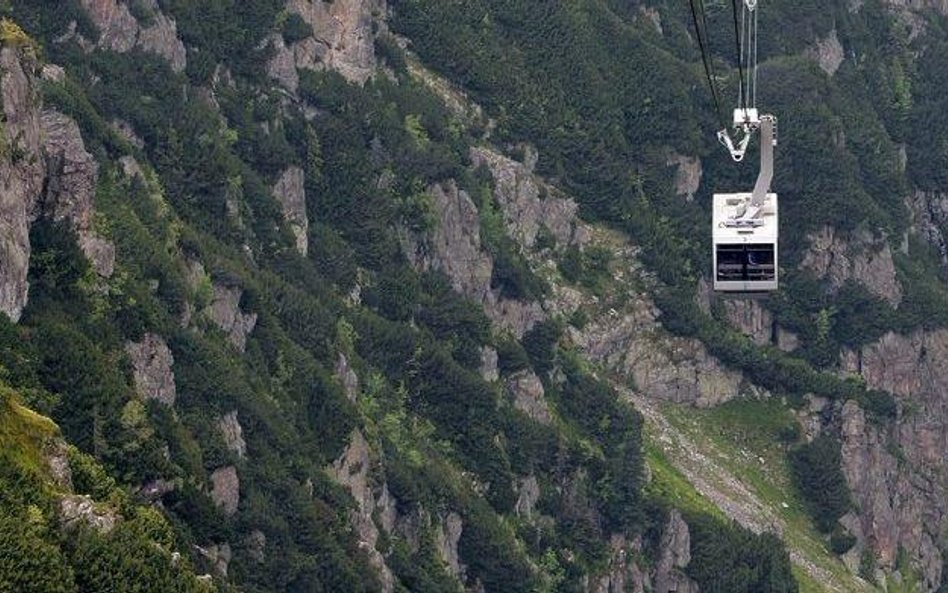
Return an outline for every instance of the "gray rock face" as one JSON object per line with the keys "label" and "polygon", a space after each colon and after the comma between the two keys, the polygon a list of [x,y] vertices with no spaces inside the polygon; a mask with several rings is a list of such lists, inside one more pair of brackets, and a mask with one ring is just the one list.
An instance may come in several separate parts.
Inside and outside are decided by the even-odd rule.
{"label": "gray rock face", "polygon": [[165,341],[159,336],[150,333],[145,335],[141,341],[136,343],[130,342],[125,345],[125,350],[133,365],[133,373],[136,390],[139,396],[147,400],[154,399],[165,405],[173,406],[176,396],[176,386],[172,367],[174,363],[173,356]]}
{"label": "gray rock face", "polygon": [[287,11],[301,16],[313,29],[313,36],[287,46],[280,35],[271,36],[270,42],[276,51],[268,66],[269,74],[291,92],[296,92],[299,80],[297,69],[321,70],[327,68],[337,71],[350,82],[362,84],[372,75],[376,66],[374,43],[376,34],[373,29],[381,23],[387,9],[385,0],[339,0],[329,3],[312,0],[288,0]]}
{"label": "gray rock face", "polygon": [[213,283],[213,298],[206,312],[211,321],[227,334],[229,340],[239,351],[243,352],[246,345],[246,340],[256,325],[257,313],[244,313],[240,308],[240,300],[243,294],[242,287]]}
{"label": "gray rock face", "polygon": [[68,532],[86,524],[102,534],[108,534],[120,520],[115,511],[108,507],[97,505],[89,496],[81,495],[66,495],[59,500],[59,517],[62,525]]}
{"label": "gray rock face", "polygon": [[451,281],[454,290],[482,303],[489,318],[500,328],[509,330],[519,337],[539,321],[546,319],[540,303],[518,301],[501,298],[491,290],[490,284],[493,268],[492,258],[481,246],[478,210],[468,194],[451,181],[446,184],[436,184],[429,189],[438,218],[437,226],[426,235],[420,237],[406,231],[402,231],[402,247],[407,257],[419,271],[438,270],[446,274]]}
{"label": "gray rock face", "polygon": [[499,379],[498,358],[498,353],[494,348],[484,347],[481,351],[481,360],[480,373],[483,379],[488,382],[492,382]]}
{"label": "gray rock face", "polygon": [[30,255],[29,227],[33,217],[34,206],[42,190],[44,169],[40,154],[40,100],[35,78],[36,61],[29,53],[3,46],[0,50],[0,93],[4,118],[0,135],[4,148],[0,153],[0,310],[14,321],[18,321],[28,297],[27,275]]}
{"label": "gray rock face", "polygon": [[699,341],[672,337],[666,334],[657,320],[657,311],[649,300],[641,298],[628,304],[622,313],[613,310],[607,314],[590,322],[581,330],[571,327],[567,330],[572,340],[591,360],[602,363],[633,381],[638,391],[647,397],[680,403],[691,403],[704,407],[723,403],[737,396],[743,375],[724,368],[717,360],[708,354]]}
{"label": "gray rock face", "polygon": [[373,490],[370,477],[371,470],[374,466],[369,445],[360,431],[356,428],[351,435],[350,444],[329,470],[333,478],[348,489],[356,503],[356,507],[350,515],[350,521],[359,539],[359,546],[367,553],[370,565],[375,569],[380,579],[384,593],[392,593],[394,590],[395,576],[387,565],[383,556],[376,548],[380,533],[372,516],[379,507],[379,501],[388,498],[381,495],[377,498]]}
{"label": "gray rock face", "polygon": [[703,175],[703,170],[700,158],[696,156],[695,157],[685,156],[673,153],[669,155],[666,161],[666,165],[676,167],[675,186],[675,190],[677,195],[685,197],[690,203],[700,187],[701,179]]}
{"label": "gray rock face", "polygon": [[238,420],[238,412],[234,410],[221,417],[218,421],[218,427],[221,432],[225,443],[228,449],[236,454],[240,458],[246,457],[246,443],[243,437],[242,428]]}
{"label": "gray rock face", "polygon": [[228,516],[234,515],[237,511],[240,497],[239,490],[239,478],[235,466],[225,466],[214,471],[210,476],[211,482],[211,488],[210,495],[215,504]]}
{"label": "gray rock face", "polygon": [[255,529],[245,538],[244,542],[249,556],[256,562],[261,563],[265,561],[266,557],[266,548],[267,540],[266,536],[262,531]]}
{"label": "gray rock face", "polygon": [[901,412],[894,429],[885,432],[867,421],[862,411],[851,401],[842,408],[843,469],[858,505],[861,530],[870,549],[874,550],[881,568],[894,569],[899,547],[907,551],[928,584],[924,590],[935,590],[940,582],[942,566],[938,542],[948,523],[948,475],[945,471],[945,461],[948,457],[948,350],[948,329],[932,332],[917,332],[907,336],[890,333],[858,352],[844,352],[841,367],[845,372],[862,374],[870,388],[888,391],[896,397]]}
{"label": "gray rock face", "polygon": [[868,291],[896,306],[901,302],[903,291],[897,277],[891,250],[885,238],[878,238],[865,231],[858,231],[848,240],[837,234],[834,228],[826,226],[818,232],[809,236],[810,245],[800,268],[812,270],[816,276],[827,281],[832,290],[837,290],[847,281],[851,279],[865,286]]}
{"label": "gray rock face", "polygon": [[347,358],[341,351],[338,356],[335,371],[335,375],[342,385],[345,393],[348,399],[353,402],[357,399],[360,388],[360,384],[359,377],[351,367]]}
{"label": "gray rock face", "polygon": [[[522,164],[484,147],[473,147],[470,152],[473,166],[487,165],[494,178],[495,188],[494,194],[501,208],[508,235],[524,248],[532,249],[535,245],[538,234],[543,227],[549,230],[559,245],[565,245],[579,241],[583,234],[578,231],[579,223],[577,217],[578,205],[555,188],[545,183],[534,175],[532,166]],[[535,162],[535,156],[527,161]]]}
{"label": "gray rock face", "polygon": [[929,243],[939,254],[943,269],[948,270],[948,242],[941,231],[948,223],[948,193],[916,191],[905,199],[910,213],[911,231]]}
{"label": "gray rock face", "polygon": [[196,552],[206,561],[208,566],[213,573],[221,577],[226,577],[228,573],[229,565],[232,559],[232,551],[230,545],[225,542],[221,544],[214,544],[206,547],[194,546]]}
{"label": "gray rock face", "polygon": [[808,56],[816,60],[822,70],[830,76],[834,75],[841,65],[845,58],[845,53],[839,39],[835,28],[830,31],[826,38],[818,39],[813,47],[806,52]]}
{"label": "gray rock face", "polygon": [[43,151],[46,158],[47,178],[46,191],[42,199],[42,214],[56,220],[69,220],[76,230],[80,247],[98,275],[107,278],[114,272],[115,249],[112,243],[98,235],[93,228],[94,208],[94,198],[98,181],[98,165],[93,156],[86,151],[78,125],[69,117],[56,111],[48,110],[42,112],[41,121],[43,140]]}
{"label": "gray rock face", "polygon": [[514,509],[517,516],[529,519],[534,515],[534,507],[539,500],[541,494],[539,484],[537,478],[532,475],[519,480],[517,488],[518,496]]}
{"label": "gray rock face", "polygon": [[515,407],[532,419],[542,424],[548,425],[552,424],[552,416],[544,396],[544,387],[539,377],[531,371],[521,371],[511,376],[506,383],[507,390],[512,395]]}
{"label": "gray rock face", "polygon": [[155,0],[139,0],[142,6],[151,13],[150,23],[143,27],[131,13],[127,5],[117,0],[81,0],[82,5],[92,21],[100,32],[100,37],[97,43],[98,47],[122,53],[126,53],[137,47],[145,52],[156,54],[166,59],[174,72],[183,72],[186,66],[186,51],[182,41],[178,38],[175,21],[162,13]]}
{"label": "gray rock face", "polygon": [[295,237],[297,250],[305,257],[308,251],[308,228],[309,224],[306,207],[305,184],[304,171],[295,165],[285,170],[278,180],[273,189],[273,195],[281,204],[285,219]]}
{"label": "gray rock face", "polygon": [[56,486],[65,491],[72,492],[73,488],[71,467],[69,463],[68,454],[68,447],[64,441],[57,440],[43,452],[51,477]]}
{"label": "gray rock face", "polygon": [[461,517],[457,513],[451,512],[436,526],[435,542],[440,557],[447,567],[450,574],[454,576],[463,582],[465,578],[465,568],[460,559],[458,544],[463,531],[463,525]]}
{"label": "gray rock face", "polygon": [[687,577],[683,571],[690,561],[690,535],[688,527],[677,510],[672,510],[661,539],[659,560],[655,568],[655,593],[697,593],[698,589],[697,584]]}
{"label": "gray rock face", "polygon": [[723,303],[728,321],[746,335],[752,339],[755,344],[764,345],[771,343],[773,331],[773,315],[756,300],[727,300]]}

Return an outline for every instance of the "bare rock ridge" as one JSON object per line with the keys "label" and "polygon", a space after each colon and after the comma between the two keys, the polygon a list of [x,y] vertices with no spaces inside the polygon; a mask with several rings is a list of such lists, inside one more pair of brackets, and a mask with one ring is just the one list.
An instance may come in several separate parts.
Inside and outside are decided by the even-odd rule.
{"label": "bare rock ridge", "polygon": [[36,85],[36,62],[30,50],[5,47],[0,50],[0,92],[6,121],[0,134],[0,175],[2,186],[0,194],[0,277],[0,310],[17,321],[28,299],[27,272],[30,253],[29,228],[37,216],[68,221],[77,232],[81,249],[100,276],[110,277],[114,268],[115,246],[94,232],[94,196],[98,178],[98,165],[85,148],[78,126],[71,118],[52,110],[43,111]]}
{"label": "bare rock ridge", "polygon": [[168,406],[172,406],[176,398],[176,386],[172,366],[174,362],[171,351],[163,339],[159,336],[150,333],[145,335],[141,341],[136,343],[132,342],[127,343],[125,349],[132,363],[135,386],[139,396],[146,400],[156,400]]}
{"label": "bare rock ridge", "polygon": [[295,238],[297,251],[305,257],[308,251],[308,229],[309,225],[306,207],[305,179],[303,170],[295,166],[288,168],[282,173],[273,189],[273,194],[283,208],[284,217]]}
{"label": "bare rock ridge", "polygon": [[670,514],[661,539],[660,554],[655,570],[655,593],[697,593],[698,589],[697,584],[687,577],[683,571],[691,561],[689,529],[678,510],[672,510]]}
{"label": "bare rock ridge", "polygon": [[537,157],[531,148],[527,148],[526,163],[520,163],[487,148],[475,147],[471,150],[472,166],[486,165],[494,177],[495,188],[494,193],[501,208],[508,235],[526,249],[532,249],[542,228],[548,229],[559,245],[586,242],[588,232],[577,220],[578,204],[554,187],[545,183],[534,175],[533,169]]}
{"label": "bare rock ridge", "polygon": [[228,516],[234,515],[237,511],[239,504],[240,497],[239,490],[240,485],[238,473],[234,466],[227,466],[216,469],[210,476],[211,484],[210,496],[216,505]]}
{"label": "bare rock ridge", "polygon": [[97,47],[122,53],[128,52],[135,48],[161,56],[168,61],[174,72],[183,72],[187,63],[186,49],[177,35],[177,27],[175,21],[162,13],[159,8],[156,0],[138,0],[137,4],[138,10],[145,12],[148,23],[142,23],[135,17],[127,4],[116,0],[81,0],[82,5],[92,21],[100,32],[100,37],[96,42]]}
{"label": "bare rock ridge", "polygon": [[531,371],[521,371],[511,376],[507,381],[507,388],[513,398],[515,408],[523,412],[532,419],[542,424],[548,425],[552,424],[552,415],[544,397],[544,390],[543,385],[539,377]]}
{"label": "bare rock ridge", "polygon": [[380,23],[387,9],[385,0],[338,0],[328,3],[317,0],[288,0],[286,9],[288,13],[299,15],[312,29],[312,35],[288,45],[281,35],[272,35],[269,40],[276,52],[268,65],[269,74],[291,92],[296,92],[299,82],[298,69],[315,70],[331,69],[337,71],[350,82],[362,84],[372,75],[377,64],[374,50],[375,32],[374,27]]}
{"label": "bare rock ridge", "polygon": [[817,62],[822,70],[830,76],[834,75],[842,64],[845,58],[845,51],[839,40],[835,27],[825,38],[819,39],[816,42],[811,48],[807,50],[806,54]]}
{"label": "bare rock ridge", "polygon": [[[863,412],[852,402],[842,407],[843,468],[859,508],[859,525],[865,544],[876,554],[880,568],[895,570],[899,548],[908,552],[925,580],[926,590],[935,590],[941,581],[942,561],[939,544],[948,520],[948,472],[944,469],[948,455],[948,400],[943,396],[948,390],[948,329],[931,332],[918,331],[907,336],[890,333],[857,352],[843,352],[841,366],[845,372],[861,374],[870,388],[885,390],[895,395],[901,412],[895,427],[888,433],[867,421]],[[900,451],[898,459],[892,451]]]}
{"label": "bare rock ridge", "polygon": [[94,198],[98,180],[98,164],[92,155],[87,152],[78,126],[71,118],[56,111],[46,110],[41,113],[43,148],[47,166],[47,185],[42,204],[43,214],[55,220],[69,220],[78,235],[79,245],[97,273],[103,277],[110,277],[114,271],[115,249],[113,244],[96,233],[94,226]]}
{"label": "bare rock ridge", "polygon": [[833,291],[837,290],[849,280],[862,284],[868,291],[897,307],[902,299],[903,291],[896,275],[896,271],[891,249],[884,237],[876,237],[866,231],[857,231],[848,239],[840,235],[833,227],[825,226],[820,231],[809,236],[810,246],[801,264],[801,268],[810,270],[819,278],[826,280]]}
{"label": "bare rock ridge", "polygon": [[243,292],[242,287],[214,282],[213,287],[213,298],[207,309],[206,313],[211,321],[227,334],[230,341],[239,351],[243,352],[246,345],[247,338],[256,325],[257,313],[244,313],[240,307],[240,303]]}
{"label": "bare rock ridge", "polygon": [[373,465],[370,446],[360,431],[356,428],[352,433],[349,445],[341,456],[333,465],[329,472],[333,478],[348,489],[356,503],[356,507],[350,515],[350,521],[358,538],[360,547],[367,553],[370,563],[380,577],[383,593],[393,593],[395,578],[391,570],[385,563],[385,559],[376,547],[380,534],[379,529],[373,519],[373,515],[380,506],[380,502],[390,498],[385,487],[383,493],[377,497],[372,488],[370,475]]}
{"label": "bare rock ridge", "polygon": [[703,175],[703,170],[701,161],[699,157],[686,156],[672,153],[666,158],[666,164],[670,167],[676,167],[675,184],[675,190],[677,195],[685,197],[689,202],[692,201],[700,186],[701,179]]}
{"label": "bare rock ridge", "polygon": [[905,199],[910,215],[911,231],[916,234],[932,246],[939,255],[943,269],[948,270],[948,242],[941,229],[948,223],[948,193],[916,191]]}
{"label": "bare rock ridge", "polygon": [[36,61],[27,51],[4,46],[0,51],[0,93],[5,121],[0,133],[0,218],[0,310],[14,321],[18,320],[27,302],[27,275],[30,255],[29,230],[34,214],[34,205],[41,191],[44,177],[44,168],[40,154],[41,146],[40,104],[35,76]]}
{"label": "bare rock ridge", "polygon": [[521,336],[538,322],[544,319],[545,315],[539,303],[518,301],[501,297],[498,292],[490,288],[493,269],[493,260],[481,243],[478,211],[469,195],[452,181],[445,184],[436,184],[429,189],[438,218],[434,229],[422,236],[406,231],[402,232],[402,245],[406,255],[416,268],[422,271],[431,269],[443,271],[450,279],[454,290],[482,303],[487,314],[498,327],[512,331],[516,336]]}
{"label": "bare rock ridge", "polygon": [[247,446],[243,436],[243,429],[238,419],[238,412],[234,410],[222,416],[218,422],[218,427],[229,450],[236,454],[238,458],[245,458],[247,451]]}

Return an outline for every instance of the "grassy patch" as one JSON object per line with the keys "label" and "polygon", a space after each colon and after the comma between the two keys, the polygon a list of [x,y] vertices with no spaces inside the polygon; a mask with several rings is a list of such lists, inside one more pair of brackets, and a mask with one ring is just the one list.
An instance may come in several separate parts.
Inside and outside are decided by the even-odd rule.
{"label": "grassy patch", "polygon": [[[871,591],[870,586],[857,580],[829,549],[826,540],[816,529],[793,485],[786,453],[786,439],[795,420],[791,412],[777,400],[736,400],[713,409],[703,410],[680,406],[666,406],[663,410],[668,421],[688,436],[710,458],[737,478],[779,517],[785,525],[782,537],[789,549],[794,550],[826,574],[844,591]],[[828,590],[825,586],[798,568],[796,572],[801,592]]]}
{"label": "grassy patch", "polygon": [[48,440],[58,434],[58,428],[51,420],[34,412],[18,403],[16,393],[6,386],[0,386],[0,459],[4,463],[16,468],[25,473],[43,475],[48,471],[43,460],[42,451]]}
{"label": "grassy patch", "polygon": [[646,460],[652,477],[645,488],[647,496],[662,502],[670,506],[686,511],[708,514],[724,521],[728,520],[721,510],[696,490],[679,470],[673,466],[662,451],[656,444],[652,438],[645,443]]}

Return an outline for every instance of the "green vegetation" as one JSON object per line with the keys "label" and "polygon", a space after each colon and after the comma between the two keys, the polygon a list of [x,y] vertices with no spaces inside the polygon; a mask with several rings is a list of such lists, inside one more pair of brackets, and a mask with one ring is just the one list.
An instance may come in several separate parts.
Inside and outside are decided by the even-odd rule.
{"label": "green vegetation", "polygon": [[841,469],[841,458],[839,441],[829,436],[823,434],[812,442],[795,448],[790,454],[791,465],[796,483],[812,514],[818,527],[825,532],[832,531],[838,519],[844,515],[852,506],[851,498],[847,484]]}
{"label": "green vegetation", "polygon": [[[856,348],[889,331],[948,324],[946,289],[933,279],[938,259],[917,246],[896,261],[907,292],[898,311],[857,285],[845,285],[834,298],[813,277],[790,270],[772,308],[779,323],[802,337],[794,355],[757,346],[694,304],[694,288],[707,265],[709,188],[747,185],[751,176],[715,153],[712,118],[682,6],[660,4],[661,33],[631,5],[613,0],[547,4],[514,0],[394,0],[390,29],[411,39],[413,50],[485,108],[483,121],[470,125],[409,70],[396,36],[383,32],[373,45],[387,72],[356,86],[331,69],[301,72],[298,94],[276,89],[266,73],[271,33],[293,44],[313,34],[312,27],[278,0],[161,0],[188,50],[188,70],[178,75],[153,53],[85,51],[76,36],[59,40],[72,21],[77,34],[92,41],[99,35],[78,1],[25,0],[0,10],[13,16],[69,74],[65,82],[41,85],[47,105],[74,117],[100,167],[94,228],[117,248],[113,277],[99,279],[83,257],[70,224],[40,218],[31,230],[30,302],[18,326],[0,320],[0,375],[27,405],[53,418],[70,444],[74,488],[101,501],[117,499],[123,522],[107,535],[84,529],[65,542],[56,526],[29,431],[46,424],[15,402],[10,426],[0,425],[18,470],[0,525],[0,571],[49,574],[48,590],[197,589],[189,568],[195,546],[232,545],[232,585],[246,591],[377,591],[381,587],[349,518],[361,507],[327,473],[358,429],[369,445],[368,487],[373,497],[392,494],[397,517],[413,529],[381,529],[378,545],[401,591],[459,591],[438,550],[440,524],[453,512],[464,522],[458,547],[469,581],[492,591],[572,591],[609,565],[611,535],[644,536],[646,565],[652,558],[666,510],[682,507],[693,527],[691,574],[705,591],[795,591],[798,587],[781,543],[731,526],[643,436],[643,418],[569,348],[561,318],[538,323],[520,339],[495,333],[480,303],[458,296],[443,273],[415,269],[404,246],[437,228],[432,187],[463,190],[478,207],[481,243],[494,261],[490,289],[503,298],[544,300],[560,277],[598,296],[608,295],[617,263],[606,249],[555,246],[549,229],[540,229],[537,248],[556,262],[540,272],[507,232],[489,172],[470,167],[470,147],[486,141],[509,148],[528,141],[539,149],[537,170],[580,201],[582,215],[631,235],[659,284],[655,298],[666,329],[702,340],[712,355],[779,396],[798,403],[806,393],[859,402],[878,423],[897,413],[892,398],[832,372],[841,345]],[[817,3],[780,0],[772,8],[761,73],[762,103],[786,119],[777,182],[788,224],[782,248],[790,268],[801,260],[805,234],[825,224],[899,237],[907,223],[901,198],[910,188],[894,154],[904,141],[912,174],[923,189],[942,187],[945,43],[935,40],[915,61],[907,40],[875,0],[854,14],[835,4],[828,20]],[[795,446],[800,428],[776,399],[694,413],[708,425],[695,429],[717,447],[757,452],[766,463],[729,458],[759,496],[778,508],[792,542],[810,557],[851,548],[851,536],[834,526],[849,506],[833,442]],[[125,344],[158,335],[172,350],[177,398],[173,409],[138,397]],[[300,256],[271,187],[290,165],[304,169],[310,255]],[[506,381],[524,370],[539,376],[553,421],[546,426],[513,406]],[[830,24],[857,55],[830,78],[801,55]],[[215,297],[226,287],[240,293],[238,308],[256,321],[240,350],[214,319]],[[693,204],[675,197],[669,151],[703,158],[703,183]],[[238,512],[228,517],[210,497],[209,475],[231,465],[240,477]],[[135,505],[128,494],[157,479],[175,485],[161,500],[162,516]],[[237,412],[248,451],[242,457],[225,441],[220,418]],[[486,382],[479,371],[485,347],[497,349],[499,381]],[[127,6],[144,27],[156,18],[151,2],[132,1]],[[42,564],[4,565],[22,555],[20,545],[44,550]],[[144,143],[140,149],[111,129],[113,120],[127,121]],[[520,509],[528,476],[541,487],[530,514]],[[27,35],[3,19],[0,42],[17,43]],[[262,558],[245,542],[257,531],[267,540]],[[172,549],[186,551],[181,570],[167,569]],[[125,175],[121,158],[134,157],[144,173]],[[715,32],[730,26],[718,11],[710,21]],[[343,365],[357,373],[359,385],[338,376]],[[933,159],[917,158],[922,146],[936,147]],[[829,538],[813,532],[809,509]]]}

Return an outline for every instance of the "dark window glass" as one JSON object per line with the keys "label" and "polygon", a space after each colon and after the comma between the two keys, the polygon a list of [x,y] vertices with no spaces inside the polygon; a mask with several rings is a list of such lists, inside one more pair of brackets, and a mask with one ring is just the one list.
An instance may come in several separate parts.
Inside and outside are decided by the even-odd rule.
{"label": "dark window glass", "polygon": [[776,275],[776,269],[773,244],[725,244],[717,246],[717,268],[716,273],[718,281],[772,281]]}

